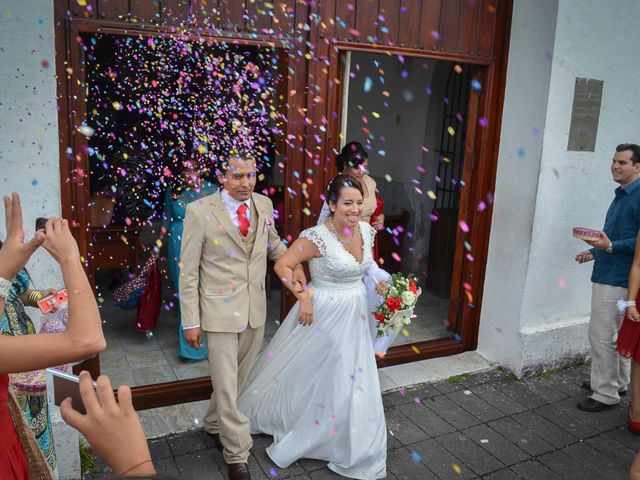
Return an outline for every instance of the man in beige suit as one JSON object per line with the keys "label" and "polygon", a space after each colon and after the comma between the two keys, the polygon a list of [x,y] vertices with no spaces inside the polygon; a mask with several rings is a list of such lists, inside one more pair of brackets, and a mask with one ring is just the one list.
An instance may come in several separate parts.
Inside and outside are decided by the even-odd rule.
{"label": "man in beige suit", "polygon": [[[213,436],[216,446],[222,450],[232,480],[250,479],[247,461],[252,444],[249,421],[237,408],[236,398],[259,351],[263,340],[266,317],[265,282],[267,259],[277,260],[287,249],[275,230],[272,201],[266,197],[253,192],[256,182],[256,161],[252,158],[237,155],[231,157],[219,167],[217,176],[223,188],[214,194],[187,205],[181,249],[180,302],[185,340],[194,348],[202,348],[202,331],[206,337],[213,390],[208,410],[204,419],[204,430]],[[297,268],[295,280],[306,283],[302,268]]]}

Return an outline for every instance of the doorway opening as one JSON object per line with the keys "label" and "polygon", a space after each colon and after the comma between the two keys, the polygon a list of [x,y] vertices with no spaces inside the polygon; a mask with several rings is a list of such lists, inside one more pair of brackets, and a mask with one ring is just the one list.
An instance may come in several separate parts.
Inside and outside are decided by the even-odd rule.
{"label": "doorway opening", "polygon": [[341,130],[343,143],[359,140],[369,152],[369,174],[376,182],[379,195],[384,202],[385,228],[378,235],[380,264],[388,272],[411,272],[419,277],[423,293],[415,310],[416,318],[398,335],[393,346],[454,337],[459,339],[459,304],[450,301],[452,286],[461,280],[453,275],[461,193],[463,188],[464,158],[469,103],[472,87],[472,66],[445,60],[357,51],[347,51],[344,56],[345,66]]}
{"label": "doorway opening", "polygon": [[[89,205],[90,216],[88,261],[94,276],[108,347],[100,356],[101,372],[109,375],[114,385],[140,386],[209,376],[208,365],[203,356],[188,358],[180,345],[178,284],[181,228],[187,204],[218,191],[215,169],[217,160],[235,151],[250,152],[255,155],[260,170],[256,192],[268,195],[274,201],[276,227],[282,236],[284,230],[286,79],[286,64],[279,49],[221,43],[208,40],[187,38],[84,33],[82,37],[85,60],[87,117],[79,132],[87,137]],[[114,290],[138,273],[150,256],[158,253],[162,284],[161,310],[155,329],[139,328],[135,309],[124,310],[114,304]],[[267,334],[275,332],[280,315],[279,281],[266,281],[273,289],[269,292]]]}

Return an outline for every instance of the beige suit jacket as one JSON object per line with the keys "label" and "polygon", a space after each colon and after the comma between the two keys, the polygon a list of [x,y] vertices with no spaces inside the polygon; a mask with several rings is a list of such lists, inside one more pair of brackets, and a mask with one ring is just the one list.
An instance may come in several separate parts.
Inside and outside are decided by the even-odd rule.
{"label": "beige suit jacket", "polygon": [[237,333],[243,331],[249,324],[253,329],[264,325],[266,318],[266,305],[265,284],[267,256],[275,262],[287,249],[275,230],[272,201],[267,197],[253,192],[251,199],[258,213],[255,242],[250,259],[238,230],[232,220],[219,191],[213,194],[191,203],[187,206],[181,245],[181,266],[179,283],[182,326],[200,326],[204,331]]}

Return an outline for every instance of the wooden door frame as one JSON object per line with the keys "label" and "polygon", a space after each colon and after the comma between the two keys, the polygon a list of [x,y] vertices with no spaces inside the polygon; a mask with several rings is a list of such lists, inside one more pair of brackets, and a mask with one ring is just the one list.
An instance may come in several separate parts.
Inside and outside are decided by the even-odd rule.
{"label": "wooden door frame", "polygon": [[[471,229],[467,235],[458,228],[451,289],[449,313],[453,311],[460,322],[456,326],[458,333],[452,337],[421,341],[391,347],[385,356],[376,360],[379,368],[431,358],[451,355],[476,349],[477,343],[492,213],[492,204],[486,201],[486,194],[494,191],[505,87],[512,9],[512,2],[506,2],[507,8],[501,9],[495,34],[496,44],[493,57],[481,57],[443,52],[338,41],[334,42],[331,64],[336,66],[330,72],[341,80],[344,54],[349,51],[399,55],[464,63],[475,69],[472,78],[479,81],[482,87],[480,91],[472,90],[469,100],[470,107],[475,107],[475,111],[469,113],[474,125],[469,124],[465,146],[465,181],[467,185],[461,197],[458,218],[464,220]],[[339,113],[327,142],[329,150],[338,150],[340,145],[339,139],[342,111],[342,87],[330,91],[328,108]],[[473,262],[469,261],[464,254],[464,241],[472,245]],[[475,208],[482,200],[488,205],[483,212],[474,216]],[[476,120],[485,117],[488,128],[477,127]],[[472,289],[464,288],[465,283]]]}
{"label": "wooden door frame", "polygon": [[[476,205],[494,190],[504,93],[512,10],[512,1],[506,1],[506,8],[498,10],[494,35],[494,55],[488,58],[398,47],[346,42],[332,40],[335,27],[333,22],[318,25],[312,21],[308,37],[319,59],[323,56],[329,59],[328,69],[317,59],[302,64],[289,80],[287,99],[287,132],[304,145],[303,153],[299,153],[290,141],[286,150],[287,167],[285,177],[286,184],[297,190],[295,172],[315,170],[313,182],[306,185],[308,195],[285,195],[285,231],[295,237],[301,229],[314,223],[315,218],[304,211],[310,206],[312,212],[317,211],[322,187],[332,175],[332,150],[339,145],[340,119],[331,118],[331,112],[341,112],[339,86],[320,92],[315,98],[306,91],[311,78],[317,84],[330,85],[330,79],[340,78],[340,51],[348,50],[398,54],[449,60],[482,66],[482,91],[478,100],[478,116],[486,118],[490,128],[478,128],[472,143],[476,154],[472,161],[475,181],[469,187],[469,206]],[[78,120],[83,118],[86,105],[78,100],[83,97],[77,82],[82,65],[75,72],[68,60],[78,59],[80,54],[75,37],[80,32],[156,36],[177,34],[171,28],[154,25],[77,19],[69,16],[64,2],[54,1],[57,90],[60,108],[58,110],[62,213],[70,221],[82,252],[88,252],[88,237],[81,234],[80,228],[87,223],[89,212],[77,206],[87,206],[88,184],[79,192],[71,186],[79,174],[77,167],[87,166],[87,157],[73,146],[83,142],[77,135]],[[453,274],[462,280],[451,298],[463,299],[462,279],[471,285],[475,304],[464,303],[461,307],[460,341],[450,338],[394,347],[384,359],[377,362],[380,367],[463,352],[476,347],[492,210],[489,203],[483,214],[467,217],[471,230],[466,239],[473,247],[475,264],[465,261],[453,266],[458,270]],[[152,408],[207,399],[212,391],[210,377],[199,378],[132,388],[136,409]],[[218,42],[279,48],[287,51],[289,62],[295,59],[293,52],[287,50],[286,42],[263,35],[208,31],[192,35],[194,39],[202,37]],[[313,140],[297,110],[304,109],[308,120],[316,125],[330,119],[320,146]],[[320,2],[313,7],[323,18],[331,18],[331,2]],[[310,10],[296,9],[295,24],[306,23]],[[99,362],[97,358],[81,364],[95,374],[99,372]],[[327,93],[320,103],[315,101],[323,93]],[[303,56],[309,49],[303,46]]]}
{"label": "wooden door frame", "polygon": [[[93,271],[88,256],[89,233],[82,225],[88,225],[90,213],[87,207],[89,196],[89,182],[85,172],[89,172],[89,161],[86,152],[87,140],[76,130],[86,117],[86,78],[82,52],[75,40],[85,33],[96,33],[126,36],[161,37],[170,37],[179,35],[168,27],[144,25],[144,28],[112,22],[98,22],[67,17],[59,2],[54,2],[57,20],[55,27],[57,82],[59,102],[60,106],[58,116],[59,124],[62,215],[71,221],[73,234],[78,243],[85,270],[94,289]],[[208,399],[212,391],[211,377],[199,377],[191,379],[132,387],[133,404],[138,410]],[[307,72],[305,68],[295,72],[287,81],[286,97],[287,115],[286,135],[304,136],[304,124],[297,119],[297,109],[303,97]],[[199,32],[186,36],[190,41],[202,38],[216,42],[276,49],[282,52],[282,57],[291,62],[294,52],[287,47],[286,42],[258,36],[247,38],[241,35],[223,36]],[[285,195],[285,210],[288,214],[285,220],[285,232],[295,237],[300,230],[302,206],[298,207],[300,196]],[[285,183],[292,185],[295,170],[299,170],[300,157],[291,144],[287,144],[286,153]],[[100,373],[99,355],[75,366],[73,371],[88,370],[95,379]],[[282,305],[287,305],[292,301],[283,295]]]}

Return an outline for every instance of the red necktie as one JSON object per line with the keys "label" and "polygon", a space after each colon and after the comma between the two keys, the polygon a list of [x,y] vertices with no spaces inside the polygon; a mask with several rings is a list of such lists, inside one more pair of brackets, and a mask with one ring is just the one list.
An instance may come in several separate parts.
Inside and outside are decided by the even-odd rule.
{"label": "red necktie", "polygon": [[247,209],[248,209],[247,205],[243,203],[238,207],[237,211],[239,227],[240,234],[244,237],[246,237],[249,231],[250,223],[246,215]]}

